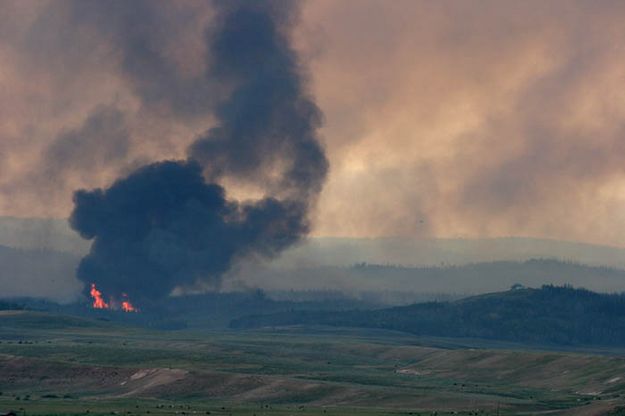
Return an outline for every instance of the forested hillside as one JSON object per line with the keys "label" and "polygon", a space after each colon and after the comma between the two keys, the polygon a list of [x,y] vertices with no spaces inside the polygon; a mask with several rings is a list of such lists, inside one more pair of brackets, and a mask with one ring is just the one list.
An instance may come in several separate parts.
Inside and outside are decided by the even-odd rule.
{"label": "forested hillside", "polygon": [[363,327],[403,331],[415,334],[432,336],[484,338],[538,344],[625,346],[625,294],[599,294],[587,290],[568,287],[544,286],[539,289],[519,289],[477,296],[453,302],[432,302],[368,311],[356,310],[332,313],[303,311],[247,317],[231,321],[232,328],[245,328],[292,325],[324,325],[348,327]]}

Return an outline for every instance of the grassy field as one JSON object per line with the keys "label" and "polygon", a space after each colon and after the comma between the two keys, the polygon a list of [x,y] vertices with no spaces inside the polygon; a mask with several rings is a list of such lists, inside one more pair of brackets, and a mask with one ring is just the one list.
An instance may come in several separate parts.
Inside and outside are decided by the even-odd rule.
{"label": "grassy field", "polygon": [[444,415],[448,414],[479,415],[597,415],[618,412],[618,407],[625,404],[625,360],[614,351],[605,354],[578,352],[528,351],[517,346],[442,339],[426,339],[392,332],[314,329],[203,332],[179,331],[151,331],[98,321],[30,312],[5,312],[0,315],[0,366],[3,376],[0,382],[0,411],[12,409],[29,415],[110,414],[143,415],[203,414],[224,415]]}

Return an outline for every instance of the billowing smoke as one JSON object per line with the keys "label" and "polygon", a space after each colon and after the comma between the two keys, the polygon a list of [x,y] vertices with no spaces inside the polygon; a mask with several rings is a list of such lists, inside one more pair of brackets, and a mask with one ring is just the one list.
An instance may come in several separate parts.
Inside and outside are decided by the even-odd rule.
{"label": "billowing smoke", "polygon": [[[142,167],[106,189],[80,190],[74,194],[75,206],[69,222],[85,239],[94,239],[90,252],[80,263],[77,274],[87,287],[93,281],[103,292],[118,296],[125,292],[132,298],[156,299],[166,296],[176,287],[203,281],[218,285],[224,273],[239,259],[257,256],[272,257],[302,238],[309,230],[308,213],[320,190],[327,171],[327,161],[316,135],[321,119],[320,111],[308,95],[297,57],[289,44],[289,30],[296,17],[293,2],[221,2],[216,4],[217,14],[207,35],[208,83],[217,86],[214,113],[217,124],[193,143],[187,160],[163,161]],[[253,201],[240,202],[227,199],[224,182],[229,180],[252,185],[265,195]]]}
{"label": "billowing smoke", "polygon": [[217,29],[211,37],[211,55],[213,63],[209,71],[209,76],[235,88],[228,99],[218,104],[215,112],[220,121],[219,125],[209,131],[192,145],[190,151],[191,157],[201,162],[210,178],[231,176],[247,182],[251,180],[264,182],[272,191],[296,195],[315,194],[319,192],[327,167],[325,156],[316,139],[315,132],[320,123],[321,114],[317,107],[302,91],[302,85],[297,60],[282,32],[293,16],[273,4],[270,13],[258,7],[229,7],[221,12]]}
{"label": "billowing smoke", "polygon": [[219,185],[206,183],[199,165],[193,161],[166,161],[145,166],[105,190],[79,191],[75,194],[76,207],[71,219],[72,226],[86,238],[94,240],[90,254],[83,259],[77,273],[84,282],[94,281],[104,293],[128,293],[133,298],[166,296],[177,285],[192,283],[199,279],[212,279],[215,283],[236,257],[257,254],[271,256],[298,240],[307,230],[305,201],[280,201],[269,197],[251,204],[239,204],[226,200],[224,189]]}

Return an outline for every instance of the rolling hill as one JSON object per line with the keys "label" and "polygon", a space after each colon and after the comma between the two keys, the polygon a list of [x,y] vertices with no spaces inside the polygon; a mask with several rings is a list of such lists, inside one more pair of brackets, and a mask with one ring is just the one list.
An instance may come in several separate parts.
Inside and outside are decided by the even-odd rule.
{"label": "rolling hill", "polygon": [[300,325],[326,325],[330,326],[372,328],[401,331],[418,335],[450,337],[463,337],[510,341],[536,345],[625,346],[625,294],[599,294],[587,290],[568,287],[544,286],[539,289],[520,289],[477,296],[451,302],[429,302],[406,306],[365,311],[357,310],[338,312],[293,311],[283,313],[251,316],[232,320],[231,327],[235,329]]}

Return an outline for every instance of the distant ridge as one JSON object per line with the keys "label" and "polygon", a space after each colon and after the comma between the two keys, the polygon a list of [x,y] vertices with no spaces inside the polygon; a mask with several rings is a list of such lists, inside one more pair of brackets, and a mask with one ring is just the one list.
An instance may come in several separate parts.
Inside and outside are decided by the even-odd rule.
{"label": "distant ridge", "polygon": [[534,258],[550,258],[583,264],[621,268],[625,269],[625,248],[556,240],[520,237],[512,237],[477,239],[423,239],[401,238],[354,239],[350,238],[324,238],[311,238],[307,243],[288,252],[278,263],[287,267],[319,264],[339,266],[348,265],[362,262],[378,264],[386,264],[408,266],[429,266],[456,265],[507,260],[512,261],[522,261]]}
{"label": "distant ridge", "polygon": [[[242,264],[225,280],[224,291],[258,287],[270,291],[299,290],[333,290],[356,296],[366,292],[390,292],[374,299],[389,304],[405,304],[424,298],[413,294],[449,294],[460,296],[504,290],[517,283],[536,288],[544,284],[569,284],[601,292],[625,291],[625,249],[621,248],[552,240],[510,237],[494,239],[437,239],[423,240],[404,238],[358,239],[344,238],[312,238],[270,263]],[[0,281],[0,297],[31,296],[66,301],[79,297],[82,286],[74,278],[75,269],[81,256],[87,252],[91,242],[81,239],[63,219],[28,219],[0,217]]]}
{"label": "distant ridge", "polygon": [[502,261],[473,263],[462,265],[430,266],[411,267],[362,263],[347,267],[329,266],[307,267],[287,269],[272,268],[248,271],[247,282],[252,286],[261,287],[267,290],[281,290],[286,283],[292,288],[302,290],[339,289],[352,294],[374,292],[388,292],[389,304],[405,304],[419,300],[419,297],[411,296],[417,293],[446,294],[456,297],[505,290],[516,284],[531,287],[539,287],[545,284],[563,285],[567,284],[600,292],[625,292],[625,270],[603,266],[592,266],[552,259],[530,259],[523,261]]}
{"label": "distant ridge", "polygon": [[[514,237],[483,239],[423,239],[401,238],[350,238],[316,237],[309,240],[283,254],[273,265],[279,268],[297,268],[319,266],[347,266],[358,263],[388,264],[407,266],[428,266],[455,265],[506,260],[513,261],[522,261],[534,258],[551,258],[583,264],[621,268],[625,269],[625,248],[545,239]],[[83,255],[88,251],[90,242],[84,240],[70,228],[66,220],[57,219],[0,217],[0,245],[29,249],[48,249]]]}

